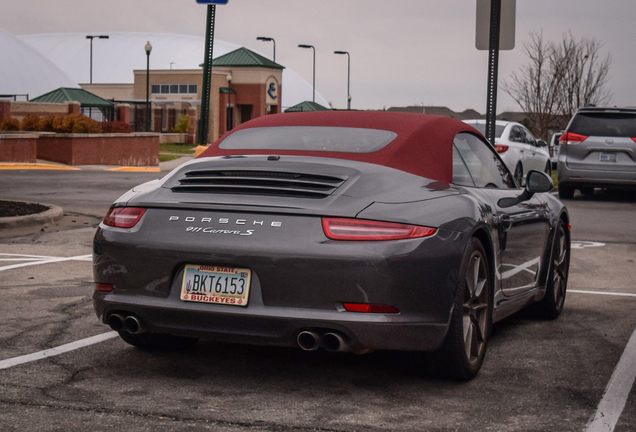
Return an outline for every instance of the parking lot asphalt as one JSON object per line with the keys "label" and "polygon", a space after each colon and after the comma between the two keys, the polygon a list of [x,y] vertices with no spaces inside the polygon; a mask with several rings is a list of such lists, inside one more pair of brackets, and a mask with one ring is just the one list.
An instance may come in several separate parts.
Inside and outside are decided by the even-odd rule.
{"label": "parking lot asphalt", "polygon": [[[29,175],[0,172],[0,183],[16,185],[0,192],[0,198],[50,202],[65,208],[63,220],[34,232],[0,233],[0,430],[82,431],[175,431],[321,430],[542,431],[585,431],[598,407],[636,326],[636,265],[636,244],[631,225],[636,204],[630,197],[598,196],[567,201],[572,215],[574,245],[565,311],[557,321],[542,321],[523,311],[495,325],[486,360],[478,377],[467,384],[443,380],[422,370],[414,356],[402,353],[375,353],[362,356],[202,342],[190,352],[150,352],[137,350],[114,337],[64,353],[3,368],[7,361],[111,332],[93,315],[91,299],[93,289],[90,256],[93,231],[112,200],[131,186],[153,178],[149,173],[101,173],[93,178],[79,171]],[[632,386],[613,431],[636,431],[636,391]]]}

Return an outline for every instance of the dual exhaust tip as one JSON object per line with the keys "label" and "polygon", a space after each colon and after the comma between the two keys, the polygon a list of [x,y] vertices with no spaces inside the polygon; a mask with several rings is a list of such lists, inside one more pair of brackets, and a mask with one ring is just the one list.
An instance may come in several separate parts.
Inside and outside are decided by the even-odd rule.
{"label": "dual exhaust tip", "polygon": [[303,331],[298,334],[297,341],[299,347],[306,351],[315,351],[321,347],[330,352],[335,352],[350,351],[350,344],[344,336],[338,333],[332,332],[328,332],[321,335],[313,331]]}
{"label": "dual exhaust tip", "polygon": [[112,314],[108,316],[107,322],[109,326],[114,330],[119,332],[122,331],[126,331],[131,334],[140,334],[146,332],[147,328],[143,322],[137,317],[132,315],[126,316],[119,314]]}

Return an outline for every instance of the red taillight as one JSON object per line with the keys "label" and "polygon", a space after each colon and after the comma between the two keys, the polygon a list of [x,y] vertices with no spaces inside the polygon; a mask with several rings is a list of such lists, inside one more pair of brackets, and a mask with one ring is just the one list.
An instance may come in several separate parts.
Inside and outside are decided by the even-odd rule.
{"label": "red taillight", "polygon": [[323,218],[322,222],[324,233],[329,239],[336,240],[361,241],[378,241],[407,239],[424,237],[433,235],[437,230],[433,228],[395,223],[341,218]]}
{"label": "red taillight", "polygon": [[500,144],[496,144],[498,145],[495,145],[495,149],[497,152],[498,153],[502,153],[506,152],[509,148],[509,146]]}
{"label": "red taillight", "polygon": [[345,309],[350,312],[374,313],[395,314],[400,312],[396,307],[388,305],[374,304],[350,303],[342,303]]}
{"label": "red taillight", "polygon": [[636,137],[635,137],[633,138],[631,139],[636,142]]}
{"label": "red taillight", "polygon": [[570,132],[565,132],[559,139],[560,143],[573,144],[577,144],[583,141],[589,137],[587,136],[577,134]]}
{"label": "red taillight", "polygon": [[146,208],[126,207],[116,207],[110,209],[106,215],[103,222],[106,225],[121,228],[130,228],[135,226],[139,221],[145,212]]}
{"label": "red taillight", "polygon": [[113,286],[112,284],[96,283],[95,284],[95,290],[101,292],[110,292],[113,290]]}

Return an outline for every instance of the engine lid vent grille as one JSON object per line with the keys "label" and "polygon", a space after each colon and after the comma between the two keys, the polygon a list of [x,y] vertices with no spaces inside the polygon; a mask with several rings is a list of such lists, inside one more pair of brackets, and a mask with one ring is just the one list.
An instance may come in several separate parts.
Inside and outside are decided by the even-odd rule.
{"label": "engine lid vent grille", "polygon": [[206,193],[242,194],[273,196],[285,196],[307,198],[323,198],[330,195],[349,178],[345,176],[338,176],[288,172],[253,170],[199,170],[185,173],[171,189],[174,192]]}

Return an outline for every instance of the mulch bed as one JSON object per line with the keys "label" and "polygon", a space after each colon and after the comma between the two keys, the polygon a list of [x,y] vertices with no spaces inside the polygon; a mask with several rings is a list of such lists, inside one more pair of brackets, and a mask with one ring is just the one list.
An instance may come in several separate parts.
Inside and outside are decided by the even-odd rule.
{"label": "mulch bed", "polygon": [[22,202],[6,201],[0,200],[0,217],[8,217],[21,216],[40,213],[48,210],[49,207],[38,204],[26,203]]}

